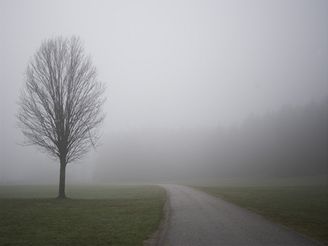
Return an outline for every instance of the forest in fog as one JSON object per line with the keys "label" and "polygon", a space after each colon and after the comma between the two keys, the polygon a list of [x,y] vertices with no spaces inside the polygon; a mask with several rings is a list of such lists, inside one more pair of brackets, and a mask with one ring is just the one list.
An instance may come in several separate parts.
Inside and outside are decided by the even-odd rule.
{"label": "forest in fog", "polygon": [[314,102],[301,106],[286,106],[276,111],[262,115],[254,115],[249,117],[239,126],[195,129],[178,129],[172,130],[164,129],[142,130],[131,132],[112,134],[104,140],[99,152],[94,178],[98,182],[142,182],[182,180],[214,179],[225,177],[244,177],[249,178],[264,177],[295,177],[324,175],[328,174],[328,99],[320,102]]}

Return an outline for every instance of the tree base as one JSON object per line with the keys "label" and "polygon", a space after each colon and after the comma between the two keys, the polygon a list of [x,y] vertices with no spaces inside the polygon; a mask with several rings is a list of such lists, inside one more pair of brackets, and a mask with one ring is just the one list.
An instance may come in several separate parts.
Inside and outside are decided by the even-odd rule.
{"label": "tree base", "polygon": [[57,196],[56,199],[61,200],[68,199],[66,196]]}

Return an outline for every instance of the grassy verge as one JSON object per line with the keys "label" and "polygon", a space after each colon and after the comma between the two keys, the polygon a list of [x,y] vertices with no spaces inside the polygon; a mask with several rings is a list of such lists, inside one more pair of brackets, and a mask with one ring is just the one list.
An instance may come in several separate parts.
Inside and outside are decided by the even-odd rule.
{"label": "grassy verge", "polygon": [[73,187],[67,191],[72,199],[61,201],[52,198],[56,193],[56,187],[21,186],[9,187],[2,186],[0,190],[0,245],[142,245],[143,241],[156,229],[160,221],[165,200],[165,191],[161,187],[153,186],[81,187]]}
{"label": "grassy verge", "polygon": [[327,244],[328,244],[328,186],[314,186],[276,187],[272,186],[270,187],[196,187],[202,190],[219,197],[232,202],[262,215],[275,222],[283,224],[311,237]]}

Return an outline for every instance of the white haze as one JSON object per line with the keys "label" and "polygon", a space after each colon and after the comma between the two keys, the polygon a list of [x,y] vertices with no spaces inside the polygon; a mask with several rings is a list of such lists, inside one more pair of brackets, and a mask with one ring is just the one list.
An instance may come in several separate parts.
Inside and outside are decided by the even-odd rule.
{"label": "white haze", "polygon": [[[99,154],[106,152],[106,141],[114,136],[131,134],[173,131],[200,129],[213,129],[221,126],[232,128],[239,125],[252,115],[261,115],[278,110],[286,105],[297,106],[324,99],[328,93],[328,0],[273,0],[191,1],[187,0],[145,1],[52,1],[42,0],[36,1],[0,0],[0,26],[1,136],[0,183],[57,183],[59,165],[33,147],[22,147],[23,138],[16,126],[17,99],[24,82],[24,72],[28,62],[43,40],[51,37],[77,35],[83,40],[86,52],[90,54],[98,70],[99,79],[107,85],[107,101],[104,107],[107,117],[102,129],[102,146],[82,161],[71,164],[68,169],[68,182],[94,182],[96,162],[104,158]],[[109,162],[107,167],[114,175],[118,164]],[[128,177],[130,167],[124,167]],[[159,165],[166,165],[162,159]]]}

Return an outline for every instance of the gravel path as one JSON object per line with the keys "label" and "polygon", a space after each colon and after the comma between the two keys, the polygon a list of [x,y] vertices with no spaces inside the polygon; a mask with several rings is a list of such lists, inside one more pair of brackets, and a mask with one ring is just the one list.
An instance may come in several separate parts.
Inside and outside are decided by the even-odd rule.
{"label": "gravel path", "polygon": [[164,245],[177,246],[192,246],[196,245],[203,246],[214,246],[246,245],[253,246],[262,245],[260,246],[273,245],[299,246],[308,245],[320,245],[313,241],[304,237],[297,233],[282,226],[273,223],[256,214],[218,198],[211,196],[206,193],[189,187],[176,185],[162,185],[167,190],[169,198],[169,216],[166,233],[164,239]]}

